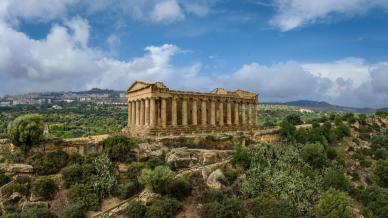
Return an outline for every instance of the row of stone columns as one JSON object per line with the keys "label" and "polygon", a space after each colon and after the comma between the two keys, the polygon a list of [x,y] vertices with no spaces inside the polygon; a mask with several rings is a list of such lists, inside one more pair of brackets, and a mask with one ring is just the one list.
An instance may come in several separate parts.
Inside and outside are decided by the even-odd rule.
{"label": "row of stone columns", "polygon": [[[181,98],[181,125],[185,126],[189,125],[188,121],[190,111],[189,108],[189,103],[191,106],[191,121],[190,125],[215,126],[233,125],[238,126],[257,125],[257,104],[251,101],[249,102],[239,101],[217,101],[214,99],[197,99]],[[128,122],[129,126],[148,126],[152,127],[159,126],[167,126],[167,98],[160,98],[159,104],[157,106],[156,98],[147,98],[128,102]],[[171,126],[178,126],[178,99],[173,96],[171,103]],[[201,111],[201,120],[198,122],[198,107]],[[234,120],[232,120],[232,102],[234,105]],[[224,122],[224,113],[226,114],[226,125]],[[210,111],[207,110],[209,101],[210,103]],[[210,120],[207,120],[209,111],[210,113]],[[224,103],[226,106],[226,111],[224,112]],[[218,108],[216,108],[216,102],[218,102]],[[217,120],[216,112],[218,112],[218,118]],[[241,121],[240,118],[240,113],[241,115]]]}

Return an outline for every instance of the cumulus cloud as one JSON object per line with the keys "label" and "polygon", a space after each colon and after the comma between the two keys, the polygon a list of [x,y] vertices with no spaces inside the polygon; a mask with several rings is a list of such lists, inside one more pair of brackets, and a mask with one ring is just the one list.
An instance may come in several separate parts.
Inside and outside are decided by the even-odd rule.
{"label": "cumulus cloud", "polygon": [[278,12],[270,22],[270,23],[278,28],[282,31],[287,31],[302,26],[319,22],[327,22],[336,17],[348,17],[357,15],[361,15],[373,9],[382,9],[386,11],[388,10],[388,0],[326,0],[322,1],[306,0],[273,0],[273,4]]}

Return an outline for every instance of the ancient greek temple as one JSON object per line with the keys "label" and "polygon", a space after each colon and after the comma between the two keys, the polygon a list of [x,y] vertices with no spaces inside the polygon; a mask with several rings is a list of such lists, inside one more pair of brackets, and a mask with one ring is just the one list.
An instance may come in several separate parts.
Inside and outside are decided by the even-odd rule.
{"label": "ancient greek temple", "polygon": [[257,111],[258,103],[258,94],[241,90],[231,91],[227,91],[221,88],[217,88],[208,93],[198,92],[171,90],[161,82],[149,83],[142,81],[136,81],[128,88],[128,126],[126,131],[129,135],[138,136],[157,135],[155,136],[203,133],[230,132],[243,131],[252,131],[258,128],[258,115]]}

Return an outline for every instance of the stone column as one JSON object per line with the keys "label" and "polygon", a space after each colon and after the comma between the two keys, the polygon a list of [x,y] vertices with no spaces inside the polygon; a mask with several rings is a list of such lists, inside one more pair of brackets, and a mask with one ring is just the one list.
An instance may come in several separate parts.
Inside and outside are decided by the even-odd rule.
{"label": "stone column", "polygon": [[132,122],[131,124],[132,120],[132,106],[130,101],[128,101],[128,125],[126,126],[131,126]]}
{"label": "stone column", "polygon": [[227,104],[227,125],[232,125],[232,112],[231,103],[228,99]]}
{"label": "stone column", "polygon": [[139,126],[140,124],[140,101],[138,100],[136,100],[136,126]]}
{"label": "stone column", "polygon": [[155,127],[156,123],[156,107],[155,98],[151,98],[150,101],[150,117],[149,115],[150,121],[150,127]]}
{"label": "stone column", "polygon": [[197,100],[195,99],[193,99],[192,104],[192,125],[196,125],[198,124],[197,117]]}
{"label": "stone column", "polygon": [[145,105],[144,99],[141,99],[140,102],[140,124],[141,126],[144,125]]}
{"label": "stone column", "polygon": [[242,125],[245,126],[246,124],[246,104],[243,100],[241,107],[242,119]]}
{"label": "stone column", "polygon": [[148,98],[146,99],[145,100],[145,125],[148,126],[150,125],[150,99]]}
{"label": "stone column", "polygon": [[207,107],[206,100],[208,99],[202,99],[201,110],[202,111],[201,118],[202,116],[201,124],[204,126],[208,125],[207,124]]}
{"label": "stone column", "polygon": [[132,107],[132,112],[131,110],[132,114],[131,125],[134,126],[136,125],[136,101],[132,101],[131,105]]}
{"label": "stone column", "polygon": [[224,118],[223,107],[223,103],[222,99],[219,103],[219,125],[222,126],[224,125]]}
{"label": "stone column", "polygon": [[239,124],[239,104],[238,102],[234,102],[235,112],[234,110],[235,114],[234,125],[238,126]]}
{"label": "stone column", "polygon": [[248,103],[247,107],[248,105],[248,125],[252,125],[253,123],[252,117],[253,119],[252,112],[252,104],[250,103]]}
{"label": "stone column", "polygon": [[188,112],[187,114],[188,110],[187,100],[188,99],[184,98],[182,100],[182,124],[183,126],[187,126],[188,124]]}
{"label": "stone column", "polygon": [[166,98],[162,98],[161,101],[161,125],[164,127],[166,127],[167,123],[167,100]]}
{"label": "stone column", "polygon": [[211,125],[214,126],[216,125],[216,114],[215,110],[216,112],[216,107],[214,99],[211,99],[211,113],[210,115]]}
{"label": "stone column", "polygon": [[171,111],[172,115],[172,126],[177,126],[177,101],[176,97],[173,97],[172,100],[172,107]]}
{"label": "stone column", "polygon": [[258,105],[255,101],[254,108],[254,123],[252,124],[257,125],[258,125]]}

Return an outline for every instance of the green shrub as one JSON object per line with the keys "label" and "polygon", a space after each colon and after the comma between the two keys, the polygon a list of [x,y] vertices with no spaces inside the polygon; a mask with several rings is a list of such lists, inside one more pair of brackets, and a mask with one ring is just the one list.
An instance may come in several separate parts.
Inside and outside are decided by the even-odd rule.
{"label": "green shrub", "polygon": [[29,194],[30,190],[29,184],[27,184],[15,183],[12,187],[12,191],[15,192],[17,192],[23,195],[27,196]]}
{"label": "green shrub", "polygon": [[291,142],[295,141],[296,134],[296,130],[297,131],[295,126],[286,121],[283,121],[280,126],[280,128],[279,133],[281,138],[286,141]]}
{"label": "green shrub", "polygon": [[58,173],[61,169],[67,165],[68,156],[65,152],[61,151],[53,151],[55,152],[51,152],[43,154],[39,153],[34,155],[28,159],[28,161],[33,167],[35,172],[39,175],[46,175]]}
{"label": "green shrub", "polygon": [[315,168],[321,168],[325,166],[327,162],[326,153],[325,154],[323,145],[319,144],[306,144],[303,148],[301,152],[301,156],[304,161],[308,163]]}
{"label": "green shrub", "polygon": [[173,179],[174,175],[174,174],[169,167],[165,166],[157,166],[154,170],[148,169],[143,169],[138,179],[139,183],[151,190],[158,193],[165,193],[168,186],[168,183]]}
{"label": "green shrub", "polygon": [[192,188],[190,183],[183,177],[179,177],[179,178],[172,179],[168,184],[166,190],[164,194],[166,194],[171,197],[181,200],[191,195]]}
{"label": "green shrub", "polygon": [[232,198],[226,198],[221,202],[212,202],[204,204],[201,209],[200,214],[202,218],[235,218],[244,217],[244,214],[240,203],[239,200]]}
{"label": "green shrub", "polygon": [[171,218],[175,217],[178,212],[182,209],[182,204],[178,201],[174,199],[170,198],[164,198],[157,200],[150,206],[148,208],[145,216],[148,218]]}
{"label": "green shrub", "polygon": [[226,197],[224,193],[220,190],[216,189],[206,189],[202,194],[201,199],[202,203],[218,202],[222,202]]}
{"label": "green shrub", "polygon": [[83,178],[83,173],[82,166],[78,164],[73,164],[62,169],[61,172],[64,183],[64,186],[67,188],[73,185],[81,182]]}
{"label": "green shrub", "polygon": [[132,162],[128,167],[128,172],[127,174],[129,179],[133,181],[137,181],[138,177],[141,173],[142,170],[148,166],[145,163],[141,162]]}
{"label": "green shrub", "polygon": [[288,115],[285,119],[287,122],[293,125],[299,125],[303,124],[303,122],[300,117],[299,115],[295,114],[290,114],[292,115]]}
{"label": "green shrub", "polygon": [[230,168],[225,168],[223,171],[223,173],[229,184],[232,184],[237,178],[237,172],[234,170]]}
{"label": "green shrub", "polygon": [[344,171],[339,169],[329,169],[325,176],[323,178],[323,186],[325,190],[332,188],[342,191],[348,191],[351,185],[351,184],[345,176],[344,173]]}
{"label": "green shrub", "polygon": [[75,203],[71,204],[63,210],[62,215],[63,218],[84,218],[86,214],[86,210],[84,205],[79,203]]}
{"label": "green shrub", "polygon": [[128,217],[129,218],[141,218],[145,217],[146,212],[147,210],[146,206],[145,206],[140,203],[136,201],[130,201],[128,204],[126,212],[126,214]]}
{"label": "green shrub", "polygon": [[101,143],[103,147],[104,152],[108,155],[111,160],[114,161],[129,162],[134,160],[134,153],[130,150],[135,147],[135,145],[134,141],[125,136],[119,135],[114,135],[116,136],[111,136],[102,141]]}
{"label": "green shrub", "polygon": [[55,218],[55,216],[51,213],[49,209],[45,208],[29,208],[25,210],[24,210],[21,212],[19,217],[22,218]]}
{"label": "green shrub", "polygon": [[375,216],[379,218],[386,218],[388,213],[388,189],[373,185],[372,186],[368,186],[360,195],[360,199],[364,206],[372,211]]}
{"label": "green shrub", "polygon": [[331,147],[327,147],[326,150],[326,154],[329,159],[332,160],[336,159],[338,155],[336,150],[335,149]]}
{"label": "green shrub", "polygon": [[89,177],[87,180],[88,185],[92,188],[95,193],[97,193],[100,198],[104,198],[108,196],[116,185],[117,185],[117,180],[114,174],[114,165],[111,161],[108,156],[104,155],[99,155],[93,159],[93,166],[95,170],[95,175]]}
{"label": "green shrub", "polygon": [[163,157],[152,157],[148,159],[146,163],[147,167],[153,170],[154,169],[158,166],[168,166]]}
{"label": "green shrub", "polygon": [[34,145],[38,143],[41,139],[43,135],[43,131],[44,127],[41,116],[36,114],[29,114],[27,115],[22,115],[18,117],[9,124],[8,129],[8,134],[13,144],[20,146],[22,150],[26,151],[30,149]]}
{"label": "green shrub", "polygon": [[273,195],[269,193],[263,193],[254,199],[253,199],[249,206],[250,211],[254,217],[259,218],[280,218],[291,217],[291,214],[288,207],[286,203],[280,200]]}
{"label": "green shrub", "polygon": [[383,187],[388,188],[388,161],[378,161],[376,167],[374,171],[374,174],[376,178],[378,184]]}
{"label": "green shrub", "polygon": [[238,147],[234,150],[231,161],[232,165],[237,166],[239,166],[245,169],[249,169],[250,165],[250,159],[249,155],[248,150],[240,147]]}
{"label": "green shrub", "polygon": [[134,195],[139,189],[139,184],[132,181],[129,181],[123,185],[120,185],[118,189],[118,195],[120,199],[126,199]]}
{"label": "green shrub", "polygon": [[99,210],[100,206],[100,199],[98,195],[89,187],[83,184],[75,184],[70,190],[69,195],[69,199],[72,205],[73,204],[77,205],[81,205],[87,210],[92,210],[96,211]]}
{"label": "green shrub", "polygon": [[56,190],[57,192],[57,187],[53,180],[46,178],[39,178],[41,179],[37,179],[31,183],[31,192],[36,195],[39,196],[43,197],[46,200],[53,200],[55,196]]}
{"label": "green shrub", "polygon": [[11,177],[8,176],[4,174],[0,174],[0,187],[10,182],[11,181]]}
{"label": "green shrub", "polygon": [[380,160],[387,160],[388,158],[388,151],[384,148],[379,148],[374,151],[375,159]]}
{"label": "green shrub", "polygon": [[332,188],[329,189],[329,190],[324,193],[318,203],[317,208],[317,214],[316,214],[318,218],[329,218],[334,217],[347,218],[351,218],[352,216],[352,206],[350,197],[345,193]]}

